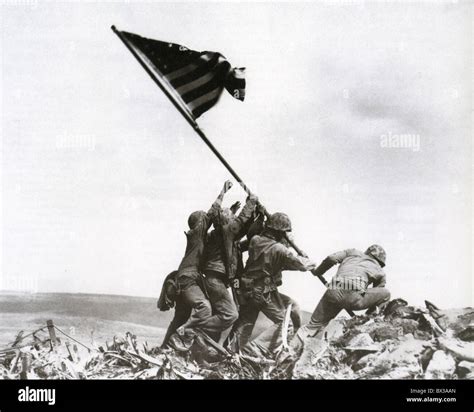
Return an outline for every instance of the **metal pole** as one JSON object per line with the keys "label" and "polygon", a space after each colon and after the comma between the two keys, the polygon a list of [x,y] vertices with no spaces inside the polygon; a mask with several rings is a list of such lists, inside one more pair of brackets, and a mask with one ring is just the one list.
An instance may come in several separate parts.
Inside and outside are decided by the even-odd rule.
{"label": "metal pole", "polygon": [[[209,148],[216,156],[240,185],[247,194],[251,194],[251,192],[240,177],[221,154],[210,141],[194,119],[185,111],[181,105],[177,103],[174,97],[164,85],[162,82],[145,63],[134,49],[130,45],[119,30],[112,24],[111,29],[121,40],[147,73],[163,92],[175,107],[182,115]],[[286,239],[290,245],[300,256],[307,257],[307,255],[290,239],[286,235]],[[322,282],[322,283],[326,285],[325,280],[318,277]],[[266,213],[267,219],[270,215],[267,211]]]}

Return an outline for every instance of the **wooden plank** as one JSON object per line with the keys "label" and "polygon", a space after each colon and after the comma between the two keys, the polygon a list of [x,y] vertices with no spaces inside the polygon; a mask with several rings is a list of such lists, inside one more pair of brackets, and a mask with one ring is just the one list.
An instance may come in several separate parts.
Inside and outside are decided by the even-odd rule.
{"label": "wooden plank", "polygon": [[48,330],[52,345],[56,345],[57,341],[54,325],[52,320],[47,320],[47,324]]}

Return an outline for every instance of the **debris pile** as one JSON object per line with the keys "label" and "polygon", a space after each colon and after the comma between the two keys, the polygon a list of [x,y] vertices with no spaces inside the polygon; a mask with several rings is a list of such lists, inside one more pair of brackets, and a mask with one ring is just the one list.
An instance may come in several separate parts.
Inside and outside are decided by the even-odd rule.
{"label": "debris pile", "polygon": [[[427,301],[424,309],[410,306],[400,298],[390,302],[383,314],[368,316],[364,315],[346,319],[335,319],[321,335],[306,341],[301,356],[295,357],[287,347],[276,356],[253,356],[242,353],[231,353],[204,335],[200,334],[190,352],[179,353],[169,349],[151,348],[145,343],[140,345],[135,336],[127,332],[123,338],[115,338],[101,346],[89,347],[67,335],[49,321],[48,325],[29,334],[20,332],[8,348],[0,350],[0,376],[5,379],[357,379],[474,379],[474,312],[472,308],[444,311]],[[62,332],[62,336],[56,337],[55,331]]]}
{"label": "debris pile", "polygon": [[426,309],[415,308],[402,299],[396,299],[389,303],[383,314],[375,316],[359,316],[345,320],[336,319],[327,327],[338,330],[331,338],[310,339],[306,342],[302,355],[296,363],[292,374],[292,378],[338,379],[474,379],[474,344],[473,340],[474,312],[472,308],[444,311],[439,309],[430,302],[426,302]]}

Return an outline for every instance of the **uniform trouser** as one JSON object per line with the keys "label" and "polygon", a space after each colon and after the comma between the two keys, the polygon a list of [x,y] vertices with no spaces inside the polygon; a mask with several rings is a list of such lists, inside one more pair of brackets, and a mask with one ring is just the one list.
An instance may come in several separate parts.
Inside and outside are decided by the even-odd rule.
{"label": "uniform trouser", "polygon": [[249,299],[246,303],[240,306],[239,318],[235,323],[231,333],[231,337],[238,340],[239,347],[243,348],[249,341],[259,314],[261,312],[275,324],[279,324],[284,320],[286,309],[290,303],[292,304],[291,319],[295,329],[299,328],[301,324],[301,315],[299,307],[296,302],[289,297],[275,290],[265,294],[257,294],[256,298]]}
{"label": "uniform trouser", "polygon": [[192,308],[183,302],[185,301],[179,295],[176,300],[174,316],[166,332],[162,345],[162,348],[168,344],[170,338],[176,331],[180,326],[184,325],[189,318],[191,314]]}
{"label": "uniform trouser", "polygon": [[201,282],[201,276],[197,271],[178,275],[179,293],[179,297],[182,302],[183,306],[190,308],[190,317],[181,325],[186,329],[192,329],[196,327],[204,328],[209,321],[212,315],[212,310],[210,302],[206,296],[200,284]]}
{"label": "uniform trouser", "polygon": [[371,309],[377,306],[381,306],[387,303],[390,299],[390,292],[385,288],[374,287],[370,288],[365,291],[360,291],[346,290],[338,288],[328,289],[323,296],[317,306],[312,315],[310,322],[302,328],[308,336],[314,336],[326,326],[334,318],[338,315],[340,311],[344,309],[351,310],[358,310]]}
{"label": "uniform trouser", "polygon": [[212,309],[212,315],[205,324],[202,329],[208,333],[214,340],[219,341],[221,333],[228,328],[232,326],[237,319],[239,315],[236,305],[232,297],[227,288],[225,281],[224,274],[208,271],[204,280],[205,287],[209,298]]}

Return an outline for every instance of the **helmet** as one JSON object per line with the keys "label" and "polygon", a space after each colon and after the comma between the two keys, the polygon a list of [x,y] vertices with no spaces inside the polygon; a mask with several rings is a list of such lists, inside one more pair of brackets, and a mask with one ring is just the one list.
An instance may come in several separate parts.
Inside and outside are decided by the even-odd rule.
{"label": "helmet", "polygon": [[199,210],[190,214],[190,215],[188,219],[188,225],[190,229],[194,229],[199,222],[206,216],[206,212],[201,210]]}
{"label": "helmet", "polygon": [[266,227],[275,230],[284,232],[288,232],[292,230],[291,226],[291,222],[289,218],[285,213],[277,212],[271,215],[266,223]]}
{"label": "helmet", "polygon": [[386,262],[386,253],[384,249],[379,245],[376,244],[369,246],[365,253],[365,254],[370,256],[377,260],[382,267],[384,267]]}

